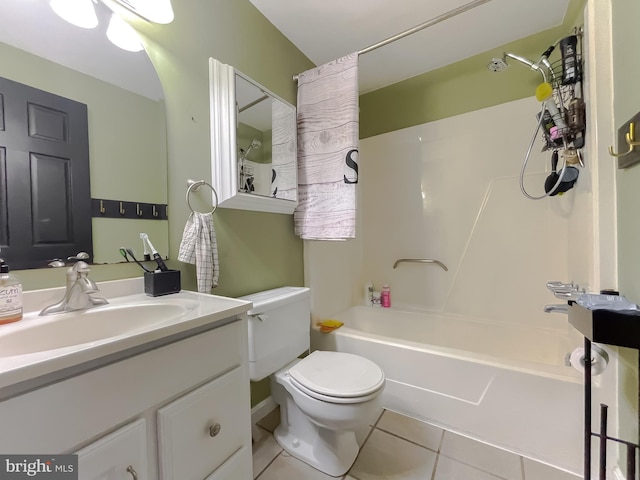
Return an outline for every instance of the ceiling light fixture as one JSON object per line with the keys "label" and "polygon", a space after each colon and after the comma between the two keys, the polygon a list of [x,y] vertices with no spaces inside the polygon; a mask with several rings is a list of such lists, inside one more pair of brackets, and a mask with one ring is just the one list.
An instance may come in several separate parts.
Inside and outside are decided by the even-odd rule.
{"label": "ceiling light fixture", "polygon": [[66,21],[79,27],[87,29],[95,28],[98,24],[98,20],[92,0],[50,0],[50,5],[54,12]]}
{"label": "ceiling light fixture", "polygon": [[161,24],[166,24],[171,23],[174,19],[174,13],[172,7],[171,0],[108,0],[114,2],[150,22]]}
{"label": "ceiling light fixture", "polygon": [[109,40],[115,45],[122,49],[133,52],[137,52],[144,49],[139,36],[133,28],[114,12],[110,19],[106,34]]}

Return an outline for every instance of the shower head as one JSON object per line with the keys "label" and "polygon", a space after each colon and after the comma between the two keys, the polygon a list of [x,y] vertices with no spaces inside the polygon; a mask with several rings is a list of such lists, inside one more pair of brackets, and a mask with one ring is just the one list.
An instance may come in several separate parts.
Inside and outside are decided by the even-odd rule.
{"label": "shower head", "polygon": [[246,150],[240,149],[241,157],[244,160],[252,149],[256,148],[260,148],[262,146],[262,142],[257,139],[254,138],[249,145]]}

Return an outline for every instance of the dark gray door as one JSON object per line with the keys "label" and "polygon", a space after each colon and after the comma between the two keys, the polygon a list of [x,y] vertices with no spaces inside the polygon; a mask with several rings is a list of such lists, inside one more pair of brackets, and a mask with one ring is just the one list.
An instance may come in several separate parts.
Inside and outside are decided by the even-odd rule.
{"label": "dark gray door", "polygon": [[92,256],[91,213],[87,109],[84,104],[15,82],[0,77],[0,233],[1,257],[5,258],[12,269],[44,267],[52,258],[65,258],[84,250]]}

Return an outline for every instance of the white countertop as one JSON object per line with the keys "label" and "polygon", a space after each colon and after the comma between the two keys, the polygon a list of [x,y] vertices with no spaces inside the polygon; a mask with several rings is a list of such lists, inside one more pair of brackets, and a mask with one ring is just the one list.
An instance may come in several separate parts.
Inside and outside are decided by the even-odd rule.
{"label": "white countertop", "polygon": [[[108,299],[109,304],[101,307],[96,307],[85,312],[98,312],[102,309],[109,309],[119,315],[120,324],[130,322],[124,316],[131,315],[131,325],[125,333],[114,335],[112,331],[106,338],[92,338],[88,341],[75,342],[70,339],[65,345],[65,338],[53,342],[58,348],[30,352],[30,345],[15,345],[14,339],[38,339],[38,335],[50,335],[56,331],[56,322],[75,316],[72,324],[82,325],[83,313],[78,312],[39,316],[41,309],[60,300],[64,294],[64,288],[59,288],[25,292],[23,296],[25,314],[22,320],[0,326],[0,390],[39,378],[46,382],[47,375],[94,361],[138,347],[182,334],[195,329],[206,329],[225,324],[229,319],[246,312],[252,307],[252,302],[231,298],[186,291],[159,297],[152,297],[141,293],[144,289],[142,278],[99,283],[100,292],[94,295]],[[137,325],[135,316],[125,310],[128,305],[155,305],[169,309],[173,305],[179,306],[180,314],[152,324]],[[2,350],[3,340],[6,347],[4,356]],[[91,321],[90,313],[83,318]]]}

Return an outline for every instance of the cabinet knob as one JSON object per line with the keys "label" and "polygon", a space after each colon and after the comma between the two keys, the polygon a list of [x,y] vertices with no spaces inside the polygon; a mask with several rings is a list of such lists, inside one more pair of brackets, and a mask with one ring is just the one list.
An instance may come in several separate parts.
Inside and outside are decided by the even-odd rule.
{"label": "cabinet knob", "polygon": [[138,475],[135,469],[130,465],[129,465],[126,470],[129,474],[130,473],[133,479],[134,480],[138,480]]}
{"label": "cabinet knob", "polygon": [[217,423],[216,423],[209,428],[209,435],[212,437],[214,437],[218,435],[221,429],[221,425]]}

